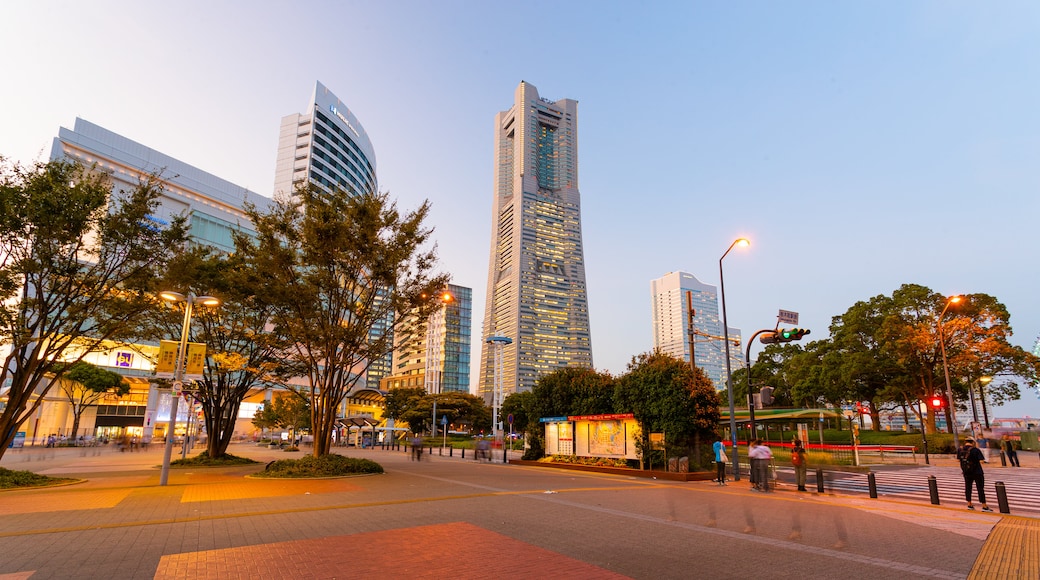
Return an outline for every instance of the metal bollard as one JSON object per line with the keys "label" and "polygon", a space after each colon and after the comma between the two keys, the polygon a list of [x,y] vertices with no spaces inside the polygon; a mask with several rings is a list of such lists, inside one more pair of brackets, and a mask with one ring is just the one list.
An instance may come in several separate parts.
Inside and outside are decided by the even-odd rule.
{"label": "metal bollard", "polygon": [[463,447],[461,453],[461,458],[464,459],[465,459],[465,455],[466,449],[467,448]]}
{"label": "metal bollard", "polygon": [[928,484],[931,503],[933,505],[940,505],[940,503],[936,479],[934,475],[930,475],[928,478]]}
{"label": "metal bollard", "polygon": [[1005,514],[1010,514],[1010,510],[1006,492],[1005,485],[1002,481],[998,481],[995,485],[998,500],[999,512]]}
{"label": "metal bollard", "polygon": [[868,472],[868,479],[869,497],[875,499],[878,497],[875,476],[875,472]]}
{"label": "metal bollard", "polygon": [[502,463],[508,463],[508,451],[503,445],[503,458]]}
{"label": "metal bollard", "polygon": [[439,448],[439,455],[442,456],[443,456],[443,453],[444,447],[440,447],[442,448]]}
{"label": "metal bollard", "polygon": [[449,457],[452,457],[453,455],[453,447],[450,447],[449,450]]}
{"label": "metal bollard", "polygon": [[822,468],[816,468],[816,479],[817,489],[818,493],[824,493],[824,481],[823,472]]}
{"label": "metal bollard", "polygon": [[1007,461],[1005,453],[1002,449],[1000,452],[1000,458],[1002,467],[1007,467]]}

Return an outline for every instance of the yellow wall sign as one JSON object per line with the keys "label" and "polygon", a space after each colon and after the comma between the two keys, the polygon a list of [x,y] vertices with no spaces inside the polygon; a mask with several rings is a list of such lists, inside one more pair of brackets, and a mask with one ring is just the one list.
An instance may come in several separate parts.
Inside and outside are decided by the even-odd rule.
{"label": "yellow wall sign", "polygon": [[178,354],[179,343],[175,341],[162,340],[160,343],[160,348],[156,365],[156,375],[161,378],[172,378],[175,372],[176,361]]}

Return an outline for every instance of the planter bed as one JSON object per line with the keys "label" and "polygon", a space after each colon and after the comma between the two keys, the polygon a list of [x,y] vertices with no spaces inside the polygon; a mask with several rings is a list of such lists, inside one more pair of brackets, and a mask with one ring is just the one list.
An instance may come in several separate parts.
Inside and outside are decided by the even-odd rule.
{"label": "planter bed", "polygon": [[652,470],[641,470],[629,468],[595,466],[578,464],[541,462],[537,461],[510,459],[508,463],[512,465],[553,468],[569,470],[647,478],[655,478],[660,480],[681,481],[708,481],[714,479],[716,473],[707,471],[682,473]]}

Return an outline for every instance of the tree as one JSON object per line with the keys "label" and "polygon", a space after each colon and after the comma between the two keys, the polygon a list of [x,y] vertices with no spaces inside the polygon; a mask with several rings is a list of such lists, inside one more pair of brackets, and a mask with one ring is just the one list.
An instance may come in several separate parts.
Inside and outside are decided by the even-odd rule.
{"label": "tree", "polygon": [[255,427],[261,430],[261,437],[264,437],[267,430],[276,428],[278,425],[278,417],[271,403],[266,403],[255,411],[252,423]]}
{"label": "tree", "polygon": [[[195,247],[179,256],[170,265],[163,282],[165,288],[202,295],[217,295],[221,300],[220,308],[195,308],[188,340],[208,345],[203,378],[195,381],[196,391],[192,394],[202,407],[207,435],[207,453],[212,459],[224,456],[234,434],[234,428],[242,401],[252,390],[269,385],[284,385],[284,377],[292,373],[283,357],[286,342],[270,328],[273,305],[266,298],[261,283],[264,273],[250,267],[238,253],[228,255],[208,247]],[[155,312],[152,334],[153,340],[179,335],[183,321],[183,309],[163,307]]]}
{"label": "tree", "polygon": [[421,387],[399,387],[390,389],[385,396],[385,401],[383,413],[385,418],[397,421],[401,421],[414,431],[418,431],[418,424],[414,427],[404,419],[405,415],[410,413],[421,405],[422,401],[426,394],[425,389]]}
{"label": "tree", "polygon": [[291,440],[295,443],[299,431],[309,429],[311,425],[311,411],[309,401],[305,393],[300,393],[290,389],[281,396],[274,396],[271,403],[271,413],[275,422],[275,426],[289,430]]}
{"label": "tree", "polygon": [[151,217],[158,207],[161,185],[155,176],[126,191],[113,192],[107,176],[72,162],[54,161],[29,167],[0,165],[0,343],[11,347],[0,368],[0,385],[9,385],[6,392],[7,404],[0,414],[0,458],[9,446],[19,425],[34,414],[52,385],[59,384],[66,370],[89,354],[104,350],[113,341],[132,342],[136,332],[136,320],[153,305],[154,285],[169,260],[187,239],[183,216],[176,218],[168,225],[161,225]]}
{"label": "tree", "polygon": [[[466,393],[448,391],[437,394],[427,394],[419,387],[420,396],[409,397],[408,407],[401,412],[399,416],[414,432],[425,430],[433,431],[433,420],[437,421],[439,426],[442,417],[446,417],[449,423],[459,425],[470,425],[473,430],[490,430],[491,426],[490,410],[484,404],[483,398]],[[436,418],[433,417],[433,406],[436,400]]]}
{"label": "tree", "polygon": [[699,445],[703,441],[707,441],[717,431],[719,420],[719,397],[712,382],[700,368],[693,369],[684,361],[659,351],[634,357],[628,366],[627,373],[618,380],[614,398],[617,412],[632,412],[642,431],[640,446],[644,456],[650,451],[649,438],[650,433],[664,433],[666,443],[671,455],[684,454],[691,458],[691,464],[699,466],[710,461],[707,456],[710,447]]}
{"label": "tree", "polygon": [[449,277],[432,273],[437,259],[435,249],[425,250],[433,232],[424,225],[429,212],[428,201],[412,212],[402,213],[384,193],[360,192],[355,195],[342,191],[328,193],[312,185],[300,188],[293,197],[278,199],[266,214],[251,208],[247,209],[256,229],[256,237],[238,245],[239,251],[255,270],[263,272],[263,293],[273,306],[271,321],[275,332],[289,340],[285,356],[298,365],[308,382],[316,456],[329,453],[336,414],[347,394],[365,375],[370,363],[392,352],[395,334],[400,341],[416,335],[420,325],[439,304],[439,292],[447,283]]}
{"label": "tree", "polygon": [[81,361],[72,365],[64,374],[64,378],[60,380],[60,389],[70,404],[74,419],[73,426],[71,432],[74,439],[78,433],[82,414],[88,408],[95,405],[103,396],[110,395],[118,397],[127,394],[130,390],[129,385],[123,382],[123,377],[118,373],[106,370],[89,363]]}

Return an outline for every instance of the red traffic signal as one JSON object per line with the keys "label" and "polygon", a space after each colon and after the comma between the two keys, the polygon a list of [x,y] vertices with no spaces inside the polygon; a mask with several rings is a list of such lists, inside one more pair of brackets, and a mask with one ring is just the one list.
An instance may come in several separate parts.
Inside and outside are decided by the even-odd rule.
{"label": "red traffic signal", "polygon": [[936,395],[931,397],[930,402],[931,406],[936,409],[944,407],[944,399],[940,396]]}

